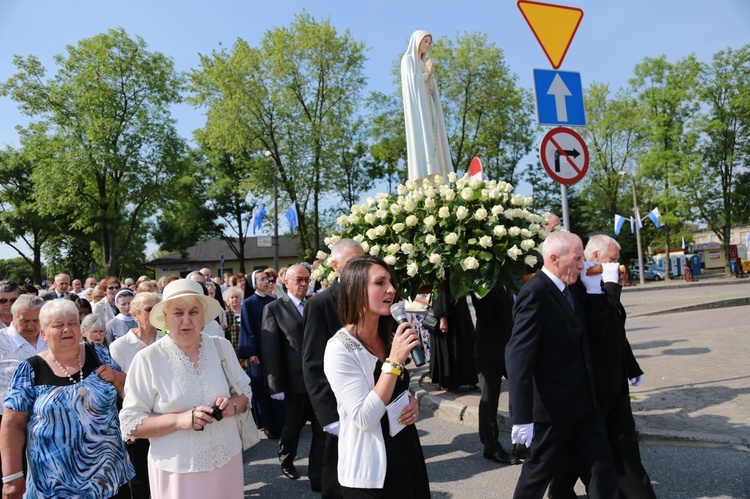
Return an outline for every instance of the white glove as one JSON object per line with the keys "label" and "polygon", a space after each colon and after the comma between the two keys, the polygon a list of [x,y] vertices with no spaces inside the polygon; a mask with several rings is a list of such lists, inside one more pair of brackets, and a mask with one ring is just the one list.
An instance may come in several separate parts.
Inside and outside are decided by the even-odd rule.
{"label": "white glove", "polygon": [[511,435],[512,443],[517,444],[523,444],[527,447],[530,447],[533,437],[534,430],[533,423],[527,423],[529,424],[513,425]]}
{"label": "white glove", "polygon": [[586,275],[587,270],[591,267],[598,264],[598,262],[590,262],[586,261],[588,262],[584,262],[584,267],[581,272],[580,276],[581,280],[585,287],[588,294],[603,294],[601,287],[602,279],[602,274],[594,275],[590,276]]}
{"label": "white glove", "polygon": [[620,265],[616,262],[612,263],[602,263],[603,269],[602,278],[604,283],[618,283],[620,275],[619,270]]}
{"label": "white glove", "polygon": [[329,424],[323,427],[323,430],[328,433],[338,437],[339,436],[340,426],[340,421],[336,421],[334,422]]}
{"label": "white glove", "polygon": [[274,400],[282,401],[285,399],[285,395],[284,392],[279,392],[281,393],[272,394],[271,397]]}
{"label": "white glove", "polygon": [[644,379],[644,375],[642,374],[630,379],[632,385],[636,387],[640,386],[643,383]]}

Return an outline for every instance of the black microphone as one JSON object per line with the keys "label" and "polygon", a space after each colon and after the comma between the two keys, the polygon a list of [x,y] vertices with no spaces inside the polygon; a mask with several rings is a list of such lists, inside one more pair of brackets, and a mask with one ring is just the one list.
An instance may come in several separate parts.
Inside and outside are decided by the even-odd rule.
{"label": "black microphone", "polygon": [[[390,310],[392,317],[396,320],[398,324],[402,324],[408,322],[407,316],[403,302],[399,302],[391,305]],[[425,359],[423,350],[421,346],[421,338],[420,340],[420,344],[414,347],[411,352],[412,359],[417,367],[419,367],[425,364]]]}

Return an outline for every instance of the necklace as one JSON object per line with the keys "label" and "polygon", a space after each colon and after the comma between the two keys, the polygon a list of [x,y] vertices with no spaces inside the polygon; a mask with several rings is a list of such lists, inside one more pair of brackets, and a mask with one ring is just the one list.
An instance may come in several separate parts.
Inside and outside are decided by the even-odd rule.
{"label": "necklace", "polygon": [[77,382],[70,373],[68,368],[71,366],[64,366],[48,351],[50,357],[60,368],[67,375],[69,379],[74,385],[78,383],[82,385],[77,390],[80,396],[86,395],[87,391],[87,387],[82,386],[83,380],[83,370],[81,360],[81,350],[79,346],[79,351],[77,361],[79,368],[79,382]]}

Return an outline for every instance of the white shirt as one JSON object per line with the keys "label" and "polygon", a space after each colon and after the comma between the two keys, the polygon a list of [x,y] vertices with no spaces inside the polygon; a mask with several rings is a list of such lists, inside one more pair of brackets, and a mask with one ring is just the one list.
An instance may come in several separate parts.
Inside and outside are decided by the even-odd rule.
{"label": "white shirt", "polygon": [[[47,350],[47,344],[39,334],[35,345],[31,344],[18,333],[15,328],[13,322],[7,328],[0,330],[0,398],[0,402],[4,400],[10,385],[13,376],[18,366],[21,362],[42,352]],[[3,405],[5,404],[0,403],[0,415],[2,415]]]}
{"label": "white shirt", "polygon": [[203,327],[202,333],[212,336],[221,337],[225,337],[224,331],[221,327],[215,320],[211,320]]}
{"label": "white shirt", "polygon": [[[182,413],[198,405],[213,405],[217,397],[230,397],[230,388],[223,370],[217,348],[221,348],[225,359],[229,376],[238,382],[241,392],[250,399],[252,395],[249,378],[238,362],[231,343],[224,338],[214,339],[203,333],[197,370],[189,358],[168,336],[141,350],[134,358],[126,379],[125,396],[120,414],[121,431],[124,439],[129,439],[131,432],[149,416],[153,414]],[[150,446],[148,457],[150,463],[159,469],[173,473],[181,473],[210,471],[223,466],[241,451],[241,442],[235,417],[229,417],[205,426],[205,430],[199,432],[191,429],[177,430],[161,436],[149,438]]]}
{"label": "white shirt", "polygon": [[342,327],[327,343],[324,358],[324,371],[336,398],[338,414],[340,418],[338,476],[341,485],[353,488],[383,488],[387,464],[385,444],[380,420],[386,411],[386,406],[374,390],[374,370],[378,359],[346,330]]}
{"label": "white shirt", "polygon": [[[145,349],[148,345],[144,342],[134,333],[134,329],[130,329],[125,335],[118,338],[110,344],[109,349],[112,357],[120,366],[125,373],[128,373],[129,368],[136,354],[141,350]],[[156,341],[166,336],[166,332],[157,330]]]}

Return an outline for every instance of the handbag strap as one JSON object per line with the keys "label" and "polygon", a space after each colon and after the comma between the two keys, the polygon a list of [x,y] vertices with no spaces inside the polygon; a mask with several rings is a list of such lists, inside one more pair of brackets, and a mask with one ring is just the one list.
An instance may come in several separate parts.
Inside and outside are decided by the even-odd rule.
{"label": "handbag strap", "polygon": [[230,390],[230,395],[232,390],[234,390],[235,394],[241,393],[238,391],[236,386],[228,374],[226,368],[226,361],[223,355],[221,348],[216,340],[217,337],[212,337],[212,342],[218,353],[221,361],[222,370],[228,383]]}

